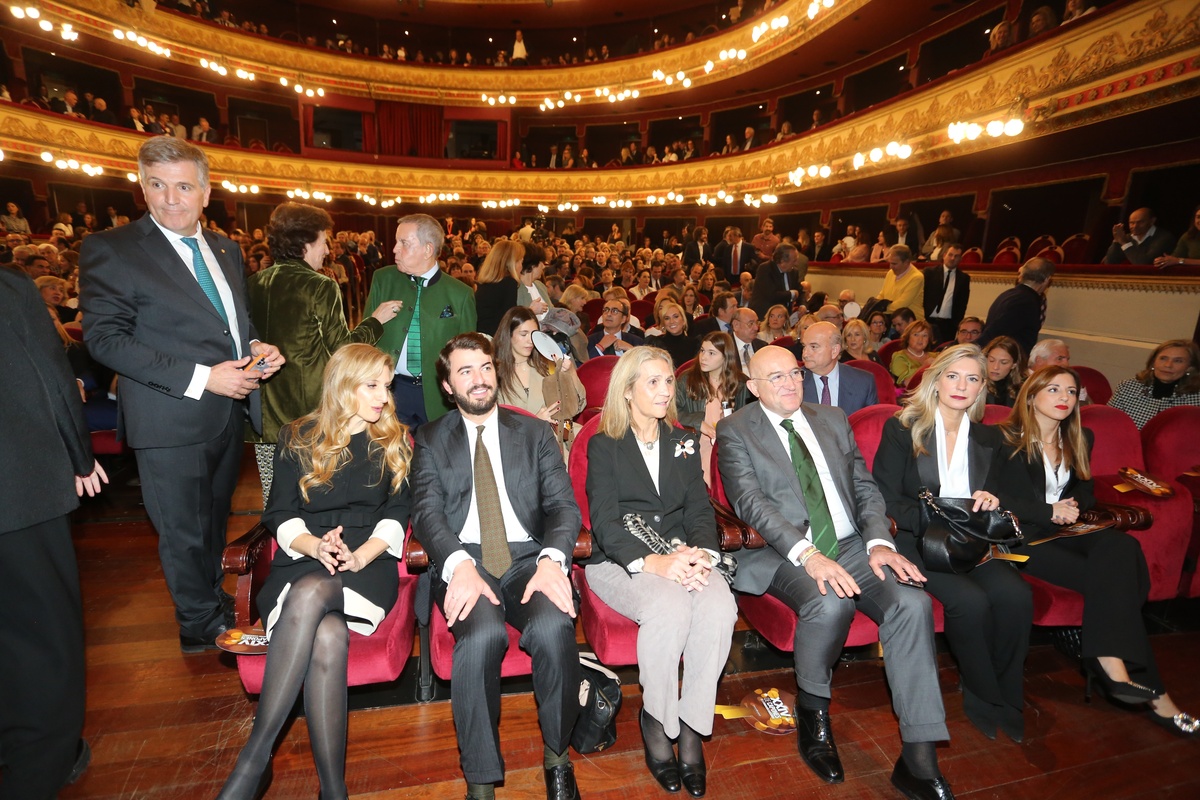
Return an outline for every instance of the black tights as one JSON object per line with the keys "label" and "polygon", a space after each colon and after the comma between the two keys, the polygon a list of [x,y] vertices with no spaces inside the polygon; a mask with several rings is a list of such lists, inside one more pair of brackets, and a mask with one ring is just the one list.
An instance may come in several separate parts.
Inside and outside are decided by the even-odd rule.
{"label": "black tights", "polygon": [[348,795],[344,778],[347,717],[346,677],[347,673],[348,631],[345,619],[341,576],[322,572],[305,575],[290,586],[279,618],[272,631],[259,706],[249,738],[217,800],[238,800],[255,797],[262,776],[269,764],[275,741],[293,706],[300,689],[304,688],[304,704],[310,740],[323,798],[344,798]]}

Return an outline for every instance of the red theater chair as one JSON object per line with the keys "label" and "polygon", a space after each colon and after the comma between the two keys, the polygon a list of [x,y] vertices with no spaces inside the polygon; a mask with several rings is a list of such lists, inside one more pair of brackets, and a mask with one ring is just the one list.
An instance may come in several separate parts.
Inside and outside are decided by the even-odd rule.
{"label": "red theater chair", "polygon": [[795,338],[791,336],[781,336],[769,343],[773,346],[777,346],[791,349],[790,348],[795,344]]}
{"label": "red theater chair", "polygon": [[1124,466],[1146,472],[1140,435],[1132,420],[1122,411],[1102,405],[1089,405],[1081,409],[1082,423],[1096,435],[1091,458],[1095,495],[1098,502],[1120,505],[1135,505],[1148,511],[1153,520],[1147,531],[1132,534],[1140,541],[1149,567],[1151,583],[1150,600],[1170,599],[1177,594],[1184,560],[1191,536],[1193,516],[1192,494],[1183,485],[1167,476],[1153,476],[1171,485],[1175,492],[1174,496],[1166,498],[1153,497],[1139,491],[1120,492],[1116,487],[1128,483],[1117,471]]}
{"label": "red theater chair", "polygon": [[1083,233],[1071,235],[1061,245],[1064,256],[1064,263],[1071,264],[1081,264],[1088,263],[1088,252],[1090,245],[1090,235]]}
{"label": "red theater chair", "polygon": [[1043,247],[1042,249],[1036,253],[1036,257],[1048,260],[1056,264],[1062,264],[1064,261],[1064,256],[1062,248],[1056,246]]}
{"label": "red theater chair", "polygon": [[641,321],[643,329],[652,326],[655,321],[653,318],[654,310],[654,304],[645,300],[635,300],[631,302],[631,308],[630,313]]}
{"label": "red theater chair", "polygon": [[985,407],[984,416],[982,422],[986,425],[993,425],[1003,421],[1011,414],[1012,409],[1006,406],[995,404],[987,404]]}
{"label": "red theater chair", "polygon": [[1082,386],[1086,390],[1091,403],[1102,405],[1107,404],[1113,393],[1112,387],[1106,376],[1098,370],[1090,367],[1072,365],[1071,368],[1078,374]]}
{"label": "red theater chair", "polygon": [[1200,476],[1191,473],[1200,472],[1200,453],[1193,447],[1180,446],[1184,442],[1200,443],[1200,406],[1179,406],[1162,411],[1153,417],[1141,431],[1141,439],[1148,472],[1152,475],[1177,481],[1191,492],[1194,502],[1191,535],[1179,592],[1182,597],[1200,597],[1200,572],[1196,568],[1200,555],[1200,488]]}
{"label": "red theater chair", "polygon": [[1050,235],[1041,235],[1034,239],[1026,251],[1026,259],[1032,258],[1036,255],[1040,254],[1041,250],[1048,247],[1054,247],[1057,243],[1054,237]]}
{"label": "red theater chair", "polygon": [[971,247],[964,251],[960,264],[965,265],[981,264],[983,260],[983,253],[980,247]]}
{"label": "red theater chair", "polygon": [[[352,686],[391,682],[397,679],[412,652],[415,621],[414,604],[418,578],[408,572],[405,560],[396,562],[399,575],[399,591],[396,603],[372,635],[366,636],[350,631],[347,685]],[[226,546],[222,556],[222,566],[225,573],[236,575],[235,615],[237,627],[249,626],[258,621],[256,598],[269,573],[270,564],[278,545],[270,531],[261,522],[244,535]],[[260,655],[244,656],[239,654],[237,661],[239,676],[247,692],[257,695],[261,690],[266,658]]]}
{"label": "red theater chair", "polygon": [[1007,248],[1012,248],[1016,250],[1018,254],[1018,260],[1020,256],[1021,246],[1020,238],[1016,236],[1008,236],[1001,240],[997,245],[997,252]]}
{"label": "red theater chair", "polygon": [[598,412],[604,403],[612,372],[620,356],[612,356],[606,355],[592,357],[578,368],[577,374],[585,390],[585,411],[581,413],[579,419],[582,423]]}
{"label": "red theater chair", "polygon": [[696,359],[694,358],[684,362],[676,368],[675,375],[677,379],[681,379],[685,372],[694,364]]}
{"label": "red theater chair", "polygon": [[993,257],[992,263],[996,264],[1011,265],[1017,265],[1021,263],[1021,257],[1019,249],[1012,247],[1003,247],[998,250]]}
{"label": "red theater chair", "polygon": [[[585,302],[583,309],[594,329],[600,325],[604,303],[603,298],[596,298]],[[592,331],[585,331],[586,335]]]}
{"label": "red theater chair", "polygon": [[855,368],[870,373],[876,384],[878,402],[891,405],[896,399],[898,394],[895,380],[886,367],[879,363],[864,359],[855,359],[848,363]]}
{"label": "red theater chair", "polygon": [[[884,369],[889,370],[891,361],[894,354],[904,347],[903,343],[899,338],[882,344],[877,350],[877,354]],[[891,376],[889,371],[889,380],[895,386],[895,378]]]}

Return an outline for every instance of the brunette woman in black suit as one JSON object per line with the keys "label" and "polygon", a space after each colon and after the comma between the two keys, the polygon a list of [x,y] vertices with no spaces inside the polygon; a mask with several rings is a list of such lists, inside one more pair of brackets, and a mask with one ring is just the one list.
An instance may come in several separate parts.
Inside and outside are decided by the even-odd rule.
{"label": "brunette woman in black suit", "polygon": [[[685,787],[694,798],[706,794],[706,773],[702,738],[711,734],[717,685],[729,651],[737,610],[728,582],[712,572],[719,545],[714,516],[701,475],[698,434],[675,428],[675,381],[671,358],[660,348],[641,346],[627,351],[614,369],[597,433],[589,440],[587,488],[596,553],[585,570],[590,587],[603,602],[639,625],[637,652],[644,707],[640,719],[647,766],[660,785],[670,793]],[[682,541],[671,554],[658,554],[625,527],[623,516],[636,513],[667,541]],[[685,665],[681,686],[678,671],[681,656]],[[678,758],[671,740],[678,740]]]}
{"label": "brunette woman in black suit", "polygon": [[1023,738],[1023,668],[1028,646],[1033,610],[1031,589],[1010,562],[991,560],[964,574],[931,571],[922,559],[917,539],[922,532],[919,495],[924,487],[937,497],[975,498],[974,511],[998,508],[998,482],[1005,465],[1003,442],[998,430],[980,424],[985,407],[986,363],[978,346],[967,344],[949,347],[928,367],[921,383],[897,416],[886,421],[874,464],[874,475],[897,528],[896,547],[929,578],[925,588],[945,606],[945,634],[959,666],[964,710],[969,720],[987,737],[995,739],[998,727],[1016,742]]}
{"label": "brunette woman in black suit", "polygon": [[[1156,723],[1182,736],[1200,735],[1200,721],[1180,711],[1164,689],[1141,614],[1150,586],[1148,567],[1139,542],[1127,533],[1106,529],[1083,535],[1045,542],[1029,550],[1025,572],[1048,582],[1079,592],[1084,596],[1082,647],[1085,667],[1111,699],[1139,705],[1149,703],[1148,717]],[[1009,418],[999,425],[1012,466],[1003,472],[999,494],[1019,517],[1028,541],[1043,538],[1062,526],[1072,524],[1095,503],[1088,456],[1095,436],[1081,425],[1078,401],[1079,381],[1076,373],[1068,367],[1051,366],[1041,369],[1024,382]]]}

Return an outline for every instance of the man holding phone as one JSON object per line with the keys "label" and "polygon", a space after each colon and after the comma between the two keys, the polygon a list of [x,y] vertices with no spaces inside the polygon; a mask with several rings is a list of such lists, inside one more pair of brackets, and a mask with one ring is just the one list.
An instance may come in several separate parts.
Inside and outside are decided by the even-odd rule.
{"label": "man holding phone", "polygon": [[84,313],[84,337],[92,357],[120,374],[118,435],[135,450],[147,513],[158,532],[160,560],[175,609],[184,654],[215,648],[214,639],[232,624],[232,598],[222,590],[221,558],[232,497],[238,479],[245,421],[261,430],[261,402],[257,385],[285,364],[277,347],[257,340],[247,310],[241,248],[226,237],[202,230],[199,221],[210,195],[207,157],[198,147],[170,137],[148,139],[139,150],[139,175],[149,213],[134,223],[87,237],[80,255],[80,306]]}

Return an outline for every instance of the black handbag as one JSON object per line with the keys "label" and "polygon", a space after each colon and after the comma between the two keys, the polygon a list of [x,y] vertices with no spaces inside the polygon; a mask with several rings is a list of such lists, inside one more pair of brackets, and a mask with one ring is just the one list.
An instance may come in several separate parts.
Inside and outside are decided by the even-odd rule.
{"label": "black handbag", "polygon": [[592,652],[581,651],[579,659],[581,666],[581,679],[579,693],[580,712],[571,733],[570,743],[577,753],[584,754],[602,751],[616,743],[616,718],[622,703],[620,681],[616,674],[602,665]]}
{"label": "black handbag", "polygon": [[[664,539],[662,535],[648,525],[640,515],[631,513],[623,516],[622,520],[626,530],[649,547],[654,553],[667,556],[686,544],[676,537],[669,542]],[[727,553],[718,553],[716,561],[713,565],[713,569],[732,587],[737,570],[737,561],[733,556]]]}
{"label": "black handbag", "polygon": [[937,498],[923,486],[919,495],[922,530],[918,545],[926,567],[934,571],[961,574],[968,572],[990,553],[992,546],[1008,547],[1021,542],[1023,538],[1017,517],[1010,511],[998,508],[990,511],[972,511],[975,500],[968,498]]}

